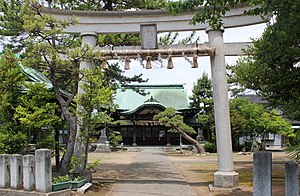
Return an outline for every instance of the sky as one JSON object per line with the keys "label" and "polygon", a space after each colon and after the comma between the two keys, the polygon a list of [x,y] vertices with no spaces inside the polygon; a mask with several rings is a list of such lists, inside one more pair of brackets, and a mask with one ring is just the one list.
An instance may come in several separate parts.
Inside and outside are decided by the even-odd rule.
{"label": "sky", "polygon": [[[190,63],[186,61],[182,56],[177,58],[173,58],[174,69],[166,69],[167,60],[164,60],[164,67],[161,68],[161,65],[152,63],[153,69],[146,69],[142,67],[139,61],[132,60],[130,64],[130,70],[125,70],[125,75],[131,76],[142,73],[144,79],[149,78],[148,84],[185,84],[185,89],[186,87],[188,95],[192,95],[192,90],[194,83],[196,83],[197,79],[201,77],[203,72],[207,73],[210,78],[211,76],[210,61],[209,57],[199,57],[198,62],[199,68],[191,68]],[[251,38],[259,38],[262,34],[263,31],[266,26],[265,24],[258,24],[260,25],[255,25],[244,27],[225,29],[223,36],[224,43],[229,42],[247,42],[251,41]],[[200,37],[200,43],[208,42],[208,36],[204,31],[196,32]],[[234,64],[239,57],[225,57],[225,62],[230,65]],[[181,34],[179,39],[189,34],[191,32]]]}
{"label": "sky", "polygon": [[[198,62],[199,68],[192,68],[189,62],[182,57],[173,58],[174,69],[166,69],[167,60],[163,60],[163,68],[162,66],[152,61],[152,69],[147,69],[143,68],[139,61],[131,60],[130,66],[130,70],[125,70],[125,75],[130,76],[137,75],[142,73],[144,79],[148,79],[147,84],[185,84],[185,88],[189,96],[192,94],[192,90],[193,86],[197,81],[197,79],[201,77],[203,72],[207,73],[209,77],[211,77],[210,60],[208,56],[206,57],[199,57]],[[263,31],[266,26],[265,24],[259,24],[250,26],[235,28],[225,29],[223,36],[224,40],[224,43],[229,42],[247,42],[251,41],[251,38],[259,38],[262,34]],[[197,32],[197,36],[200,36],[200,43],[208,42],[208,38],[207,34],[203,31]],[[225,62],[230,65],[234,64],[239,57],[225,57]],[[184,32],[180,34],[178,39],[184,38],[192,32]],[[0,51],[2,50],[2,46],[0,44]],[[121,68],[123,68],[122,61],[121,64]],[[143,63],[145,64],[145,60]]]}

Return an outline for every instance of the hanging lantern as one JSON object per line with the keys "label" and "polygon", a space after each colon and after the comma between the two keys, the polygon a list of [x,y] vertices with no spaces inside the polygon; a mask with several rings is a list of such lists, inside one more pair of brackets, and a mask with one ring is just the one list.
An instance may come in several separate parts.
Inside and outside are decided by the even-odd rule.
{"label": "hanging lantern", "polygon": [[174,68],[172,60],[172,56],[170,54],[167,58],[168,62],[167,67],[167,69],[173,69]]}
{"label": "hanging lantern", "polygon": [[128,56],[126,56],[125,59],[125,64],[124,68],[125,70],[129,70],[130,68],[130,63],[129,65],[130,61],[130,60]]}
{"label": "hanging lantern", "polygon": [[152,68],[151,61],[152,57],[151,56],[147,56],[146,59],[146,69],[151,69]]}
{"label": "hanging lantern", "polygon": [[195,54],[193,55],[193,59],[192,66],[190,67],[194,68],[198,68],[198,64],[197,59],[198,58],[197,54]]}
{"label": "hanging lantern", "polygon": [[108,69],[108,65],[106,57],[105,57],[101,58],[102,63],[101,61],[101,67],[104,69]]}

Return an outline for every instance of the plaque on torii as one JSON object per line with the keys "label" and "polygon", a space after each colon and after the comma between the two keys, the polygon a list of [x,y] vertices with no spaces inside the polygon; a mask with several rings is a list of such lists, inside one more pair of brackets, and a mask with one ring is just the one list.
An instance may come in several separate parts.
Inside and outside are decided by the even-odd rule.
{"label": "plaque on torii", "polygon": [[143,50],[148,49],[156,49],[158,48],[157,37],[157,24],[141,24],[140,27],[141,46],[141,47]]}

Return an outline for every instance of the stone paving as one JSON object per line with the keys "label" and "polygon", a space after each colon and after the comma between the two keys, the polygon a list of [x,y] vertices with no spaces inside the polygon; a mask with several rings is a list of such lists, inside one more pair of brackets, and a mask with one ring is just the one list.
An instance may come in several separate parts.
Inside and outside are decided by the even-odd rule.
{"label": "stone paving", "polygon": [[114,185],[111,190],[107,195],[113,196],[114,195],[119,196],[150,195],[179,196],[188,195],[190,196],[197,195],[180,173],[174,166],[172,162],[168,157],[164,156],[162,149],[147,149],[137,154],[137,155],[129,166],[120,177]]}

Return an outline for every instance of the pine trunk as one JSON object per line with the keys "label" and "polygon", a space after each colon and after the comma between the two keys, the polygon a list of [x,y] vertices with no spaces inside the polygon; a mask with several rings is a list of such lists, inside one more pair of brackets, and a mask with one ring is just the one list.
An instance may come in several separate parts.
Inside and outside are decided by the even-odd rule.
{"label": "pine trunk", "polygon": [[199,141],[197,141],[191,137],[186,133],[182,130],[177,127],[176,125],[172,125],[172,128],[178,131],[184,139],[195,146],[197,150],[197,153],[205,153],[205,151],[203,147],[197,142]]}
{"label": "pine trunk", "polygon": [[76,117],[70,117],[69,121],[69,136],[67,145],[66,150],[66,152],[62,159],[61,164],[61,166],[60,171],[61,175],[67,175],[69,170],[69,166],[71,161],[71,158],[72,156],[75,143],[75,139],[77,130],[76,123]]}
{"label": "pine trunk", "polygon": [[69,170],[69,166],[71,161],[71,159],[74,149],[75,141],[77,130],[77,117],[71,114],[68,106],[69,106],[68,102],[65,101],[60,94],[59,89],[54,85],[53,87],[54,89],[57,101],[59,102],[61,111],[65,119],[69,126],[69,136],[66,148],[66,151],[62,158],[61,162],[61,166],[60,171],[61,175],[67,175]]}

